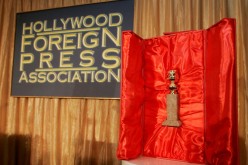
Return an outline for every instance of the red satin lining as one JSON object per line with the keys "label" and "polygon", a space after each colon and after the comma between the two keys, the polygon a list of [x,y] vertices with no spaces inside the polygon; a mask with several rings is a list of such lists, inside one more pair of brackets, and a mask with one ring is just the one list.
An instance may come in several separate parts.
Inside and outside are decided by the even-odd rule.
{"label": "red satin lining", "polygon": [[223,19],[223,20],[207,30],[206,32],[207,36],[206,53],[206,100],[206,133],[205,137],[206,141],[206,159],[209,164],[239,165],[238,138],[237,114],[236,89],[235,50],[235,19]]}
{"label": "red satin lining", "polygon": [[[196,162],[200,163],[204,162],[204,107],[203,84],[203,64],[203,53],[204,48],[202,31],[191,31],[186,33],[177,33],[172,35],[149,39],[144,41],[145,49],[144,54],[145,64],[144,68],[145,90],[144,113],[144,156],[161,157],[183,160],[191,162]],[[170,127],[165,127],[160,124],[167,118],[166,105],[166,96],[169,92],[169,82],[167,78],[168,70],[175,69],[180,77],[177,82],[180,99],[180,108],[179,115],[182,122],[182,126],[178,128]]]}
{"label": "red satin lining", "polygon": [[121,108],[120,129],[118,150],[117,157],[121,159],[130,159],[135,158],[141,154],[142,148],[143,131],[142,120],[142,106],[144,99],[144,82],[142,74],[143,66],[143,58],[142,54],[143,48],[143,43],[142,39],[138,37],[138,36],[131,32],[123,32],[122,41],[122,73],[121,96]]}
{"label": "red satin lining", "polygon": [[[239,164],[238,158],[237,127],[237,116],[235,80],[235,49],[234,45],[235,23],[233,19],[225,19],[207,30],[179,32],[159,37],[144,40],[131,32],[124,32],[122,40],[122,68],[121,111],[119,143],[117,153],[118,159],[132,159],[142,154],[146,156],[156,157],[160,157],[198,163],[219,164]],[[182,122],[182,126],[178,128],[170,127],[164,127],[160,124],[166,119],[166,99],[165,95],[169,93],[168,87],[167,72],[172,69],[177,70],[179,79],[177,79],[178,91],[180,98],[180,104],[179,117]]]}

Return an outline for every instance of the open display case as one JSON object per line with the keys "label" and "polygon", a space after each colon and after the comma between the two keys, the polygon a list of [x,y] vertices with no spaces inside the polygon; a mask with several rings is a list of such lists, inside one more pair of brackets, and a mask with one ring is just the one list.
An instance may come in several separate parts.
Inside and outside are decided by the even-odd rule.
{"label": "open display case", "polygon": [[[120,122],[119,143],[117,153],[117,158],[125,160],[134,159],[142,155],[148,157],[163,158],[195,163],[220,164],[232,164],[239,165],[238,152],[237,104],[236,89],[235,31],[235,20],[227,18],[205,30],[196,30],[171,33],[158,37],[143,39],[131,31],[127,31],[123,32],[122,41],[122,69],[121,92],[121,113]],[[167,113],[166,96],[170,91],[168,87],[170,82],[167,77],[168,70],[176,70],[177,76],[176,82],[178,87],[177,91],[179,96],[178,116],[183,125],[177,127],[163,126],[162,124],[167,117]]]}

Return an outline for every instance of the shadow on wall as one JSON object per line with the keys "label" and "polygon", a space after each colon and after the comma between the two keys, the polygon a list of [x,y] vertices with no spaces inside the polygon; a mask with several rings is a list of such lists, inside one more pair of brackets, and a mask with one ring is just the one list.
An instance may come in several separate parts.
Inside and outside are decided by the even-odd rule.
{"label": "shadow on wall", "polygon": [[10,135],[0,134],[0,165],[28,165],[30,164],[31,146],[31,138],[30,136],[18,135]]}
{"label": "shadow on wall", "polygon": [[240,157],[241,161],[240,159],[240,165],[247,165],[247,163],[248,163],[246,159],[247,151],[247,150],[244,138],[240,137],[239,138],[239,143],[240,151],[239,149],[240,153]]}
{"label": "shadow on wall", "polygon": [[93,141],[89,141],[81,139],[80,139],[76,145],[77,145],[75,153],[75,159],[74,165],[121,165],[121,161],[116,158],[116,154],[117,144],[105,142]]}

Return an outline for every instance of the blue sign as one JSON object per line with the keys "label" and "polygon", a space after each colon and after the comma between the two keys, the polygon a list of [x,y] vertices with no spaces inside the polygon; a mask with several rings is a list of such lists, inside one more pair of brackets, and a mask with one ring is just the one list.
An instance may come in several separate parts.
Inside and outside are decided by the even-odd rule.
{"label": "blue sign", "polygon": [[120,98],[120,81],[121,73],[120,69],[121,57],[121,34],[123,30],[132,30],[133,26],[134,4],[133,0],[124,0],[122,1],[117,1],[84,5],[62,8],[22,13],[18,13],[16,17],[16,26],[15,47],[12,82],[12,96],[38,96],[59,97]]}

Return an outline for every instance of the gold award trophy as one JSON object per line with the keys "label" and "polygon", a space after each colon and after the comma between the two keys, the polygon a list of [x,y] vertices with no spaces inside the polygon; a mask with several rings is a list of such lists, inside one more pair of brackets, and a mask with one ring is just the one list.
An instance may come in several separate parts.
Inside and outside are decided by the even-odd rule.
{"label": "gold award trophy", "polygon": [[176,70],[170,70],[168,73],[168,78],[170,81],[169,90],[170,88],[170,94],[167,94],[166,96],[167,114],[167,118],[162,124],[162,126],[168,126],[177,127],[181,126],[182,123],[181,122],[178,118],[178,109],[179,97],[177,93],[176,92],[177,87],[175,83]]}

